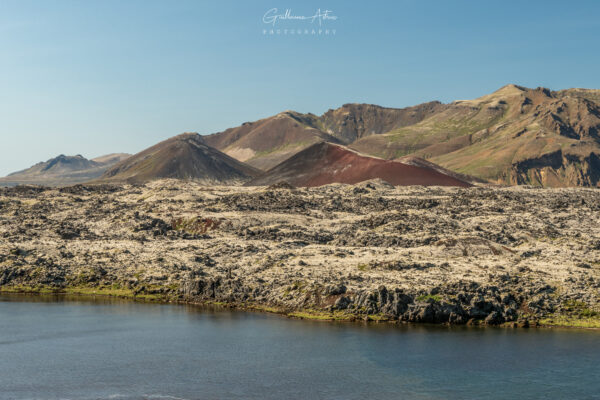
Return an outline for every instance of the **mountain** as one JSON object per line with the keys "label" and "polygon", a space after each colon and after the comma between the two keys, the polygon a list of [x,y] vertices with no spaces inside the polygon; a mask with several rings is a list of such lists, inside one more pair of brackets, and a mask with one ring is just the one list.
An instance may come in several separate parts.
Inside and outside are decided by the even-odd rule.
{"label": "mountain", "polygon": [[437,101],[403,109],[386,108],[374,105],[362,104],[347,104],[337,109],[328,111],[321,116],[288,111],[254,122],[247,122],[238,127],[228,129],[222,132],[205,136],[206,143],[241,161],[263,170],[271,168],[298,152],[316,143],[323,141],[341,144],[349,144],[360,138],[370,135],[382,133],[418,122],[446,107]]}
{"label": "mountain", "polygon": [[316,117],[310,114],[306,115],[290,111],[286,111],[272,117],[253,122],[247,122],[238,127],[229,129],[222,132],[204,137],[207,144],[216,148],[237,159],[260,169],[265,170],[277,164],[310,145],[324,140],[336,143],[341,143],[338,139],[331,135],[316,128],[317,122]]}
{"label": "mountain", "polygon": [[286,182],[294,186],[303,187],[319,186],[332,183],[343,183],[352,184],[372,179],[382,179],[394,185],[419,185],[430,186],[434,185],[447,186],[472,186],[467,181],[459,179],[446,173],[432,165],[419,165],[406,163],[395,160],[386,160],[361,154],[344,146],[325,142],[321,142],[313,145],[303,150],[246,184],[248,186],[259,186],[276,184],[282,182]]}
{"label": "mountain", "polygon": [[191,179],[209,184],[232,183],[240,183],[258,175],[261,172],[207,145],[201,136],[196,133],[185,133],[166,140],[136,154],[110,168],[99,180],[104,181],[124,181],[136,183],[162,178]]}
{"label": "mountain", "polygon": [[567,186],[598,186],[600,182],[600,102],[600,90],[574,89],[554,91],[543,88],[531,89],[514,85],[508,85],[493,93],[474,100],[455,101],[439,112],[415,124],[390,131],[384,134],[364,137],[351,144],[352,149],[386,158],[395,158],[406,155],[421,157],[456,172],[470,175],[494,182],[505,184],[529,184],[554,187]]}
{"label": "mountain", "polygon": [[12,173],[5,177],[0,179],[0,186],[12,186],[20,184],[34,184],[52,186],[57,186],[70,185],[85,182],[99,177],[109,168],[113,165],[125,159],[131,155],[120,153],[114,153],[89,160],[80,155],[72,156],[60,155],[47,161],[38,163],[27,169]]}
{"label": "mountain", "polygon": [[583,89],[579,88],[554,91],[544,88],[533,89],[509,84],[492,93],[473,100],[460,100],[445,104],[435,101],[401,109],[387,108],[366,104],[348,104],[319,116],[288,111],[272,117],[214,134],[206,137],[207,143],[238,159],[265,170],[273,167],[290,156],[316,143],[323,141],[345,145],[362,153],[386,159],[393,159],[409,156],[428,161],[458,174],[476,177],[483,181],[509,185],[526,184],[551,187],[600,185],[600,90]]}
{"label": "mountain", "polygon": [[[105,172],[103,180],[144,181],[161,177],[188,178],[214,182],[243,182],[273,168],[306,149],[323,142],[345,146],[363,154],[435,171],[459,180],[471,180],[473,176],[481,181],[507,185],[524,184],[549,187],[579,186],[600,187],[600,90],[578,88],[555,91],[540,87],[533,89],[511,84],[491,93],[473,100],[459,100],[446,104],[435,101],[405,108],[387,108],[369,104],[346,104],[339,108],[329,110],[320,116],[289,111],[210,135],[185,134],[160,143],[125,161],[117,155],[88,160],[80,156],[60,156],[0,180],[0,185],[21,183],[72,184],[96,178]],[[109,170],[108,164],[119,162]]]}

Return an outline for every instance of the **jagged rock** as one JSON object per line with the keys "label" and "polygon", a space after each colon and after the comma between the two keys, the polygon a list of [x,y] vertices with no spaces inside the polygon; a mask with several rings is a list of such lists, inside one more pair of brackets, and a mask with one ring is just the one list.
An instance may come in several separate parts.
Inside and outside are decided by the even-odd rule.
{"label": "jagged rock", "polygon": [[[568,304],[577,304],[589,314],[600,308],[597,292],[600,285],[600,249],[596,249],[600,192],[576,189],[544,190],[528,188],[476,188],[466,189],[409,187],[396,188],[368,183],[357,186],[334,185],[308,189],[276,190],[201,186],[193,182],[166,181],[134,186],[91,186],[54,189],[0,189],[0,287],[35,287],[57,289],[82,286],[155,295],[167,300],[194,302],[214,301],[240,305],[259,304],[286,310],[344,310],[344,315],[416,322],[453,323],[496,323],[535,320],[568,313]],[[209,235],[188,234],[170,221],[222,221]]]}
{"label": "jagged rock", "polygon": [[496,325],[500,324],[505,321],[504,320],[503,316],[498,312],[497,311],[493,311],[484,319],[485,324],[490,325]]}
{"label": "jagged rock", "polygon": [[346,293],[347,288],[344,284],[340,283],[339,284],[331,285],[327,286],[324,292],[322,293],[325,295],[338,295]]}
{"label": "jagged rock", "polygon": [[347,308],[350,305],[351,301],[348,297],[344,296],[340,296],[336,301],[334,305],[334,308],[339,310],[343,310]]}

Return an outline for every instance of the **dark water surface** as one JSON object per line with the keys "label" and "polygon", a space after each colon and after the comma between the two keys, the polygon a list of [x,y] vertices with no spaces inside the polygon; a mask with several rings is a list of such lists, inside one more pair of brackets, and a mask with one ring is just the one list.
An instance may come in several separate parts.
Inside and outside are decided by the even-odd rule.
{"label": "dark water surface", "polygon": [[342,324],[293,320],[273,315],[213,310],[182,306],[143,304],[113,300],[65,299],[58,297],[0,296],[0,399],[373,399],[600,399],[600,331],[533,329],[529,330]]}

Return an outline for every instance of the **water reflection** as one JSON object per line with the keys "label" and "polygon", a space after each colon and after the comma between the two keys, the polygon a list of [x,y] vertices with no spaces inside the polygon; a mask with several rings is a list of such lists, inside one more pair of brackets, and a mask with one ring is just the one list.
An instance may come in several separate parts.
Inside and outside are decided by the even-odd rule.
{"label": "water reflection", "polygon": [[23,399],[87,398],[92,399],[118,398],[131,399],[171,396],[188,399],[303,399],[307,398],[344,399],[383,397],[416,399],[459,398],[593,398],[600,387],[600,331],[531,329],[527,330],[376,324],[334,323],[294,320],[275,315],[240,312],[222,308],[138,303],[114,298],[53,295],[36,296],[2,295],[0,301],[0,398]]}

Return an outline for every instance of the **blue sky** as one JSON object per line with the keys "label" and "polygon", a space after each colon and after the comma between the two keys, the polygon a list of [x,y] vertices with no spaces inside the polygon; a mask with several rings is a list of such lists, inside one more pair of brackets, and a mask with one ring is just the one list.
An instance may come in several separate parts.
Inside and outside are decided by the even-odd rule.
{"label": "blue sky", "polygon": [[[54,1],[0,0],[0,176],[63,153],[93,157],[112,152],[135,152],[183,131],[214,132],[288,109],[319,114],[348,102],[363,102],[398,108],[432,100],[448,101],[477,97],[509,83],[556,89],[571,87],[600,88],[600,40],[600,1],[438,1],[416,0],[379,1],[164,1],[104,0]],[[323,20],[322,28],[336,29],[335,35],[264,35],[263,14],[273,8],[299,16],[313,16],[318,9],[329,10],[338,20]],[[281,20],[275,24],[280,30],[313,27],[309,21]]]}

